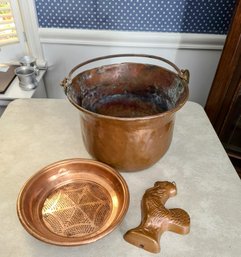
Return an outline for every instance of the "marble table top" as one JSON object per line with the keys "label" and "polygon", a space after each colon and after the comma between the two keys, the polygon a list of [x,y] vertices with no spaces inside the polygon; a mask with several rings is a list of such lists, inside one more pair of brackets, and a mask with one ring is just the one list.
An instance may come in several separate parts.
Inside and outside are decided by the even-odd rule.
{"label": "marble table top", "polygon": [[154,255],[127,243],[123,238],[123,234],[128,230],[138,225],[140,221],[140,201],[145,190],[153,185],[155,181],[161,180],[176,181],[178,192],[177,196],[167,201],[166,208],[181,208],[187,211],[191,218],[191,232],[187,235],[180,235],[169,232],[164,233],[161,239],[161,252],[154,256],[177,257],[192,257],[196,256],[209,257],[236,257],[241,256],[241,185],[240,180],[207,117],[202,107],[194,102],[187,102],[183,108],[177,112],[172,143],[168,151],[160,161],[150,168],[139,172],[129,173],[122,173],[129,187],[130,193],[130,205],[127,213],[122,223],[110,234],[94,243],[88,245],[73,247],[63,247],[46,244],[34,238],[25,231],[18,219],[16,209],[16,200],[19,192],[25,181],[36,172],[45,166],[53,162],[65,159],[78,157],[91,158],[85,149],[81,136],[78,110],[73,107],[66,99],[31,99],[13,101],[8,107],[0,119],[0,183],[1,187],[0,200],[0,257],[7,257],[91,257],[124,256],[133,257]]}

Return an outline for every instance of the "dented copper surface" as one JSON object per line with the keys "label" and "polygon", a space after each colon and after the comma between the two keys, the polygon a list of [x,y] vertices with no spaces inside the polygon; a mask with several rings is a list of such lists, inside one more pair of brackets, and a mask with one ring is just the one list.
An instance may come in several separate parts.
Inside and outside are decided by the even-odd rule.
{"label": "dented copper surface", "polygon": [[162,234],[166,231],[171,231],[180,234],[185,234],[189,233],[190,229],[190,218],[187,212],[181,209],[177,208],[171,209],[167,209],[165,206],[166,201],[177,194],[176,184],[174,182],[162,181],[164,182],[159,181],[154,184],[154,187],[147,189],[143,196],[141,204],[141,222],[139,226],[128,231],[124,234],[124,239],[131,244],[150,252],[155,253],[160,252],[160,238]]}
{"label": "dented copper surface", "polygon": [[[173,131],[175,114],[184,104],[188,97],[188,86],[189,74],[187,70],[180,70],[171,62],[160,57],[145,55],[137,55],[127,54],[102,57],[87,61],[73,68],[69,75],[62,83],[68,98],[72,104],[80,110],[82,134],[87,151],[95,158],[102,162],[106,163],[121,171],[132,171],[141,170],[149,167],[158,161],[167,151],[171,143]],[[72,78],[73,73],[79,68],[94,61],[116,57],[127,57],[146,57],[163,61],[172,66],[178,72],[176,73],[161,67],[149,64],[131,63],[128,62],[103,66],[89,70],[84,71]]]}
{"label": "dented copper surface", "polygon": [[86,244],[96,241],[111,232],[122,220],[128,208],[129,202],[129,191],[126,183],[120,174],[109,166],[95,161],[83,159],[70,159],[57,162],[46,167],[41,170],[28,180],[20,192],[17,202],[17,212],[20,220],[24,228],[32,235],[38,239],[47,243],[64,246],[70,246]]}

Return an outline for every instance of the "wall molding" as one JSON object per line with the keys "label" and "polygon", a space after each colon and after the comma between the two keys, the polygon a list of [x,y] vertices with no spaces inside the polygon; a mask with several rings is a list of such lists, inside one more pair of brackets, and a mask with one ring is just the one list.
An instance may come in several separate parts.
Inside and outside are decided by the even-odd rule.
{"label": "wall molding", "polygon": [[39,28],[40,43],[53,44],[62,44],[85,45],[111,46],[130,47],[144,47],[165,48],[188,49],[221,50],[223,46],[227,35],[205,34],[179,33],[170,33],[148,32],[141,32],[119,31],[97,30],[64,29],[52,28]]}

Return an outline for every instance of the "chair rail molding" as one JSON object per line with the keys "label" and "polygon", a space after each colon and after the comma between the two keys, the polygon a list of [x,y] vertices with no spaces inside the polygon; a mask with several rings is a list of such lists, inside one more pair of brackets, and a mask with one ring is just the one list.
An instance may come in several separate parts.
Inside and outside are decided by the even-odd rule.
{"label": "chair rail molding", "polygon": [[165,48],[188,49],[222,50],[225,41],[226,35],[208,34],[184,33],[149,32],[116,31],[108,30],[93,30],[71,29],[47,28],[39,28],[39,35],[41,43],[53,44],[62,44],[85,45],[117,46],[136,47],[150,47]]}

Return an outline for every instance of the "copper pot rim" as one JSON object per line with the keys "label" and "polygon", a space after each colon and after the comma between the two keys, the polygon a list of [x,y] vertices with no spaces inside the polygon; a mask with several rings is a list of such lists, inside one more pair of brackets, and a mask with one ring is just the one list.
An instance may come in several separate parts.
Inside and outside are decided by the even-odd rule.
{"label": "copper pot rim", "polygon": [[[185,94],[183,96],[181,100],[176,107],[173,108],[169,110],[153,115],[144,116],[140,117],[126,117],[110,116],[90,111],[85,108],[84,108],[76,103],[67,92],[66,94],[69,101],[69,102],[79,110],[94,117],[103,119],[107,120],[124,121],[129,121],[127,122],[136,121],[145,121],[147,120],[160,118],[166,116],[170,116],[170,115],[175,113],[184,106],[187,101],[189,97],[189,93],[188,82],[180,78],[182,81],[183,86]],[[178,75],[171,71],[162,67],[158,67],[166,70],[178,76]],[[83,73],[87,71],[90,71],[86,69]],[[103,65],[106,66],[111,66],[109,65]],[[79,74],[75,76],[77,77]]]}
{"label": "copper pot rim", "polygon": [[77,104],[68,96],[67,96],[70,103],[74,106],[79,110],[85,113],[95,117],[98,118],[108,120],[123,121],[121,122],[128,121],[128,122],[135,121],[143,121],[160,118],[165,116],[169,116],[175,113],[184,106],[187,101],[189,96],[189,92],[187,86],[186,88],[187,93],[186,95],[182,102],[177,106],[169,110],[158,114],[145,116],[141,117],[125,117],[111,116],[105,115],[90,111]]}
{"label": "copper pot rim", "polygon": [[[185,104],[188,99],[189,95],[189,90],[188,86],[189,82],[189,70],[179,69],[174,63],[164,58],[153,55],[141,54],[115,54],[111,55],[103,56],[91,59],[77,65],[70,71],[68,75],[60,84],[64,89],[66,95],[71,104],[73,104],[77,109],[95,117],[107,120],[124,121],[141,121],[159,118],[167,115],[168,116],[178,111]],[[166,71],[174,75],[179,78],[183,86],[184,93],[180,99],[180,101],[176,106],[169,110],[156,114],[138,117],[126,117],[110,116],[94,112],[87,109],[77,104],[70,96],[68,91],[73,82],[73,80],[81,74],[89,71],[98,69],[104,67],[123,65],[124,64],[145,65],[154,66]],[[98,61],[108,59],[117,58],[120,57],[140,57],[149,59],[153,59],[161,61],[171,66],[177,73],[174,72],[169,69],[162,67],[162,66],[145,63],[127,62],[118,62],[113,64],[109,64],[103,65],[99,67],[96,67],[92,69],[83,70],[73,78],[72,77],[75,72],[80,68],[88,64]]]}
{"label": "copper pot rim", "polygon": [[[16,204],[17,214],[20,222],[26,231],[31,235],[42,242],[54,245],[61,246],[69,247],[74,246],[79,246],[91,243],[96,241],[102,238],[110,233],[121,223],[125,216],[128,210],[130,200],[130,196],[128,187],[127,183],[121,174],[116,170],[110,166],[104,163],[95,160],[84,158],[69,158],[71,159],[66,159],[52,163],[46,166],[38,171],[29,178],[23,185],[18,195]],[[123,197],[124,201],[123,202],[121,210],[118,214],[117,218],[114,223],[110,224],[110,226],[104,231],[96,236],[90,238],[84,239],[83,238],[78,241],[69,242],[68,240],[64,241],[52,240],[51,238],[47,238],[43,235],[41,235],[37,229],[33,227],[23,214],[22,197],[28,185],[38,176],[44,173],[48,172],[48,170],[57,166],[67,164],[69,163],[87,163],[99,166],[109,172],[117,178],[120,183],[122,187],[124,196]]]}

